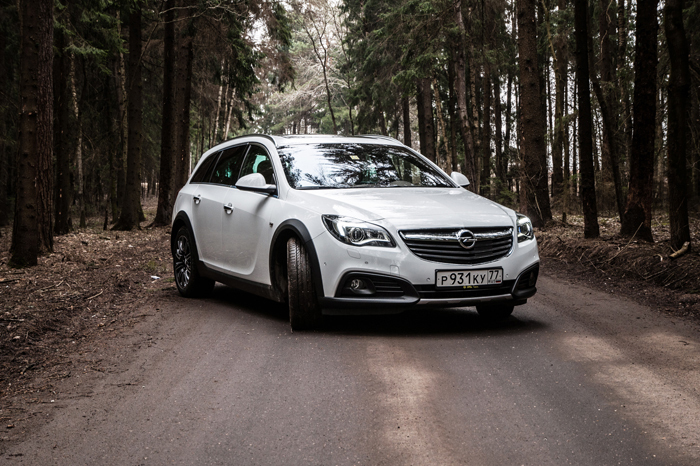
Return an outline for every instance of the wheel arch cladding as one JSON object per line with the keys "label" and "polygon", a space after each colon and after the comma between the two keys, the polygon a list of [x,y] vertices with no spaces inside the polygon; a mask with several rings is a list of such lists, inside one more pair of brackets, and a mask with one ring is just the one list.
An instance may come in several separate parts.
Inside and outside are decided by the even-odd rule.
{"label": "wheel arch cladding", "polygon": [[279,288],[279,278],[275,266],[279,259],[283,258],[283,264],[286,269],[287,245],[287,241],[293,236],[298,237],[302,242],[308,254],[312,272],[312,277],[317,298],[324,297],[323,284],[318,256],[310,234],[304,224],[299,219],[289,219],[280,224],[274,234],[271,242],[269,260],[270,281],[272,285]]}
{"label": "wheel arch cladding", "polygon": [[177,233],[181,227],[186,226],[189,231],[196,250],[196,238],[189,218],[185,212],[179,212],[176,217],[173,223],[171,231],[171,253],[175,254],[174,253],[175,244]]}

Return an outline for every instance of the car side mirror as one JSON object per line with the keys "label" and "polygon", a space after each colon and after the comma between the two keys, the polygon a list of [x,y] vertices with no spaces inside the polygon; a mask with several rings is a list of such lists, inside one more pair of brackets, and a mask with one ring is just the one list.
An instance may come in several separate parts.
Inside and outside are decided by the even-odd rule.
{"label": "car side mirror", "polygon": [[275,184],[267,184],[263,175],[259,173],[253,173],[241,177],[235,184],[236,188],[245,191],[249,191],[269,194],[271,195],[277,193],[277,188]]}
{"label": "car side mirror", "polygon": [[464,187],[465,187],[471,184],[470,183],[467,177],[461,173],[457,172],[451,172],[451,177],[459,186]]}

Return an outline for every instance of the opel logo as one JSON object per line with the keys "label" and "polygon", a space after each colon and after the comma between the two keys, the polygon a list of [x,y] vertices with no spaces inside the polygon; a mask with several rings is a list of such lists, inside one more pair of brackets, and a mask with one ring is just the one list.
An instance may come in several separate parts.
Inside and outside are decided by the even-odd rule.
{"label": "opel logo", "polygon": [[477,240],[474,234],[469,230],[462,230],[457,233],[457,238],[459,243],[463,248],[468,250],[473,248],[475,245]]}

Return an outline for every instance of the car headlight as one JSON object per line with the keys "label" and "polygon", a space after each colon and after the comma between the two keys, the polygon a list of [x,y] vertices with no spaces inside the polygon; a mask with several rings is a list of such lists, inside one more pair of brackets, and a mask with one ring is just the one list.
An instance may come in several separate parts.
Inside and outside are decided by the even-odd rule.
{"label": "car headlight", "polygon": [[333,236],[340,241],[347,244],[357,246],[368,246],[395,247],[395,243],[387,231],[382,227],[349,217],[333,215],[323,215],[322,218],[326,227]]}
{"label": "car headlight", "polygon": [[534,238],[534,231],[532,223],[530,219],[526,216],[521,214],[517,214],[517,239],[519,243],[525,241],[530,240]]}

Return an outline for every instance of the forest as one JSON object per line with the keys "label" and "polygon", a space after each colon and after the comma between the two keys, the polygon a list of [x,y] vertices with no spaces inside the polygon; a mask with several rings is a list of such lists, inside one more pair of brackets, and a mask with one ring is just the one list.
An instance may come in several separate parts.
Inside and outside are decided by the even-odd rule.
{"label": "forest", "polygon": [[[433,0],[0,0],[0,227],[12,225],[10,266],[34,266],[39,256],[52,250],[54,237],[85,227],[87,217],[103,217],[105,229],[126,230],[170,224],[174,199],[203,152],[219,143],[242,134],[386,134],[418,150],[447,172],[460,171],[472,181],[469,189],[527,214],[536,227],[582,215],[584,238],[598,238],[600,218],[618,218],[621,236],[653,243],[652,218],[656,212],[667,214],[673,250],[690,247],[689,216],[696,216],[700,187],[700,2],[696,0]],[[146,224],[141,202],[148,198],[158,199],[155,218]]]}

